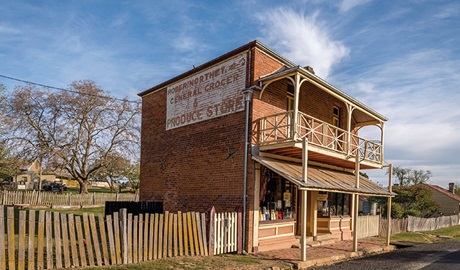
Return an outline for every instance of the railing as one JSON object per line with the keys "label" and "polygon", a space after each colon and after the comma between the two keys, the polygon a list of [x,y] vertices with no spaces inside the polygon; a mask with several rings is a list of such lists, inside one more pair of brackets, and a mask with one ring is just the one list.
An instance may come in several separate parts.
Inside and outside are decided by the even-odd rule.
{"label": "railing", "polygon": [[309,143],[313,145],[346,155],[348,157],[353,156],[357,156],[365,160],[382,163],[382,146],[380,142],[374,142],[360,137],[352,133],[320,120],[301,112],[298,113],[297,123],[294,127],[294,111],[288,111],[268,116],[255,120],[253,124],[253,139],[257,145],[268,145],[291,141],[300,141],[306,136]]}

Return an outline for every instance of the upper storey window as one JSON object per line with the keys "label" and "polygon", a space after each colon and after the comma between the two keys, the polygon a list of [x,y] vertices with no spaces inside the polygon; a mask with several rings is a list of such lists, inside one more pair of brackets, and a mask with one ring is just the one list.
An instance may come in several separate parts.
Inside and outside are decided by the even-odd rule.
{"label": "upper storey window", "polygon": [[334,106],[333,109],[333,122],[332,122],[335,127],[340,127],[340,117],[341,112],[339,107]]}

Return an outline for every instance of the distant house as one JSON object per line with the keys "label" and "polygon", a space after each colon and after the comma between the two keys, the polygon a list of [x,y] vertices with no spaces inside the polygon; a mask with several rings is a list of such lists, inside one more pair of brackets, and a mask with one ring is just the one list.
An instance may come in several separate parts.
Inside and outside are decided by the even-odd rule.
{"label": "distant house", "polygon": [[432,192],[432,197],[434,201],[438,203],[440,207],[438,211],[444,215],[452,215],[459,214],[460,210],[460,196],[454,193],[454,183],[449,183],[449,189],[447,190],[443,188],[436,185],[426,184],[422,184],[429,188]]}
{"label": "distant house", "polygon": [[[31,163],[25,163],[20,169],[19,173],[13,177],[12,181],[11,188],[17,190],[23,190],[38,189],[39,185],[40,177],[40,161],[35,161]],[[64,172],[52,171],[44,169],[41,174],[42,183],[53,182],[62,183],[69,187],[78,187],[78,183],[68,174]]]}

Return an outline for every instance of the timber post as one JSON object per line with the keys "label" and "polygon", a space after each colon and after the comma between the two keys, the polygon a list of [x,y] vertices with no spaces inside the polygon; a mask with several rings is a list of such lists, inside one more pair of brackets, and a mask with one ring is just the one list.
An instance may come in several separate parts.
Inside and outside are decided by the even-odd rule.
{"label": "timber post", "polygon": [[128,261],[128,242],[127,225],[128,227],[127,220],[127,208],[123,208],[119,210],[120,234],[122,253],[122,263],[127,265]]}
{"label": "timber post", "polygon": [[213,205],[209,211],[209,240],[208,242],[209,256],[213,256],[214,254],[214,250],[215,242],[214,244],[215,238],[215,215],[216,213],[215,208]]}

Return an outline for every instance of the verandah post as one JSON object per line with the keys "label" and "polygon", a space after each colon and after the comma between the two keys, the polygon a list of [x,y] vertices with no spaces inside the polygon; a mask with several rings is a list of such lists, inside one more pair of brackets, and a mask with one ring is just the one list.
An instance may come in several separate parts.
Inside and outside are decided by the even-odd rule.
{"label": "verandah post", "polygon": [[[386,245],[388,246],[390,245],[391,229],[391,205],[392,199],[390,195],[387,199],[387,226]],[[389,179],[389,185],[388,189],[391,194],[392,190],[392,182],[393,166],[391,163],[389,166],[389,173],[388,171]]]}
{"label": "verandah post", "polygon": [[[301,260],[306,262],[306,250],[307,218],[307,190],[303,189],[301,191],[301,249]],[[307,136],[305,136],[302,141],[302,178],[305,185],[307,183],[308,175],[308,145]]]}

